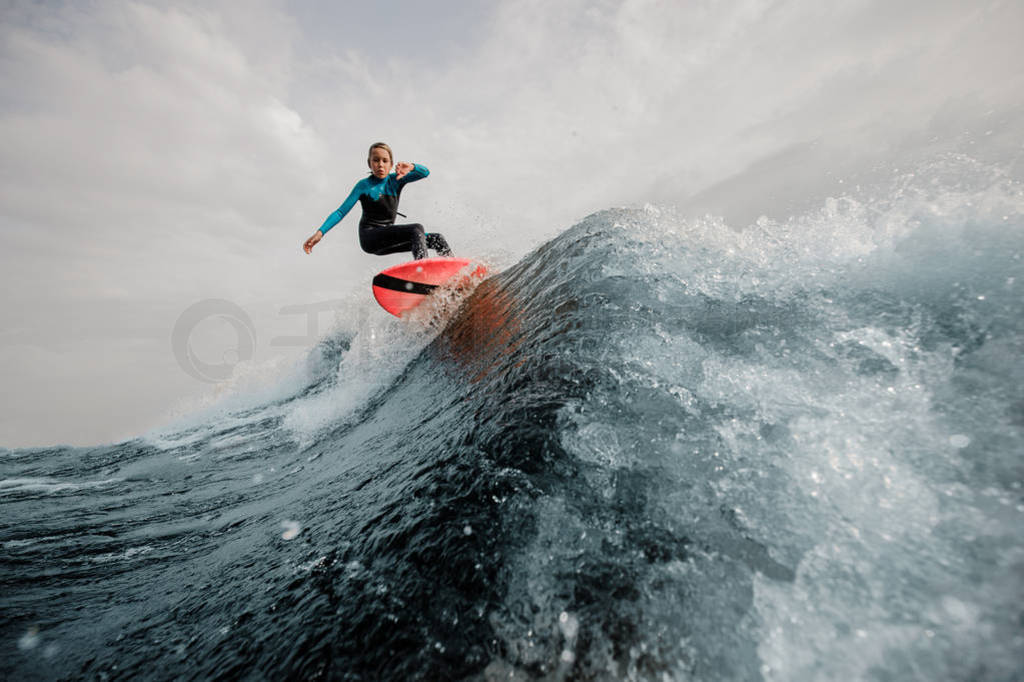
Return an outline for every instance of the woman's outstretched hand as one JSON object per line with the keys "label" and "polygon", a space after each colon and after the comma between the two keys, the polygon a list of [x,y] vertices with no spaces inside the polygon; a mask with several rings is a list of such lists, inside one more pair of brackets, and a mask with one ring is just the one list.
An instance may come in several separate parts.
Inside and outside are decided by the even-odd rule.
{"label": "woman's outstretched hand", "polygon": [[398,163],[395,167],[396,178],[401,179],[405,175],[415,169],[415,165],[413,163],[404,162]]}
{"label": "woman's outstretched hand", "polygon": [[305,241],[303,247],[304,251],[310,255],[313,248],[323,237],[323,233],[318,230],[314,234]]}

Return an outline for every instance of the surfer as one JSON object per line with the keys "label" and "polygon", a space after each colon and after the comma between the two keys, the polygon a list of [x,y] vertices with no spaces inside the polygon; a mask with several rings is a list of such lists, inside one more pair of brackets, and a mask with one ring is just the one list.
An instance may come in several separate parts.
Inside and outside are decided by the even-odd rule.
{"label": "surfer", "polygon": [[427,257],[427,249],[432,249],[442,256],[452,256],[452,251],[442,235],[435,233],[426,233],[424,227],[418,223],[395,225],[400,192],[406,184],[425,178],[430,174],[426,167],[413,163],[394,164],[391,147],[382,142],[376,142],[369,149],[367,162],[371,172],[370,176],[358,181],[342,205],[328,216],[321,227],[303,243],[304,251],[308,254],[330,229],[344,218],[359,200],[363,212],[359,224],[359,239],[361,248],[369,254],[384,255],[411,250],[414,259],[419,260]]}

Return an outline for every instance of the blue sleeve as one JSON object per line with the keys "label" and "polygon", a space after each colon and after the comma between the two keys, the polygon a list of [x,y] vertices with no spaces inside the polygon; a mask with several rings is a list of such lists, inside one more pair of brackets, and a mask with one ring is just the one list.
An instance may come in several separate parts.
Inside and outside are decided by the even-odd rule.
{"label": "blue sleeve", "polygon": [[429,170],[424,166],[414,163],[414,169],[398,180],[398,181],[401,186],[425,178],[429,175]]}
{"label": "blue sleeve", "polygon": [[341,206],[328,216],[319,230],[322,234],[326,234],[331,228],[341,221],[354,206],[361,193],[362,183],[360,180],[355,186]]}

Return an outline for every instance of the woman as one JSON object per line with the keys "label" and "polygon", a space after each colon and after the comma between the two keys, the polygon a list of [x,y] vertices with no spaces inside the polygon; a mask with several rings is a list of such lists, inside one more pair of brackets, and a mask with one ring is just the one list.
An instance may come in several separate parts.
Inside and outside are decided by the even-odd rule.
{"label": "woman", "polygon": [[427,177],[429,170],[420,164],[400,163],[395,167],[391,148],[383,142],[378,142],[370,146],[367,162],[371,172],[370,176],[359,181],[341,206],[329,215],[322,226],[302,245],[307,255],[330,229],[345,217],[359,200],[363,213],[359,223],[359,234],[360,246],[365,252],[377,255],[384,255],[410,250],[415,260],[427,258],[427,248],[434,249],[440,256],[451,256],[452,252],[442,235],[435,233],[427,234],[421,224],[394,225],[401,191],[406,184]]}

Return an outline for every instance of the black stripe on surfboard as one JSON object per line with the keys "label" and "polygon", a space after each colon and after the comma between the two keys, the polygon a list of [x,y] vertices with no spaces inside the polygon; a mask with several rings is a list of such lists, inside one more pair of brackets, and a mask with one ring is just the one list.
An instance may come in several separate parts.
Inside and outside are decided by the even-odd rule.
{"label": "black stripe on surfboard", "polygon": [[427,295],[437,288],[437,285],[426,284],[397,278],[383,273],[380,273],[373,278],[372,284],[377,287],[400,292]]}

